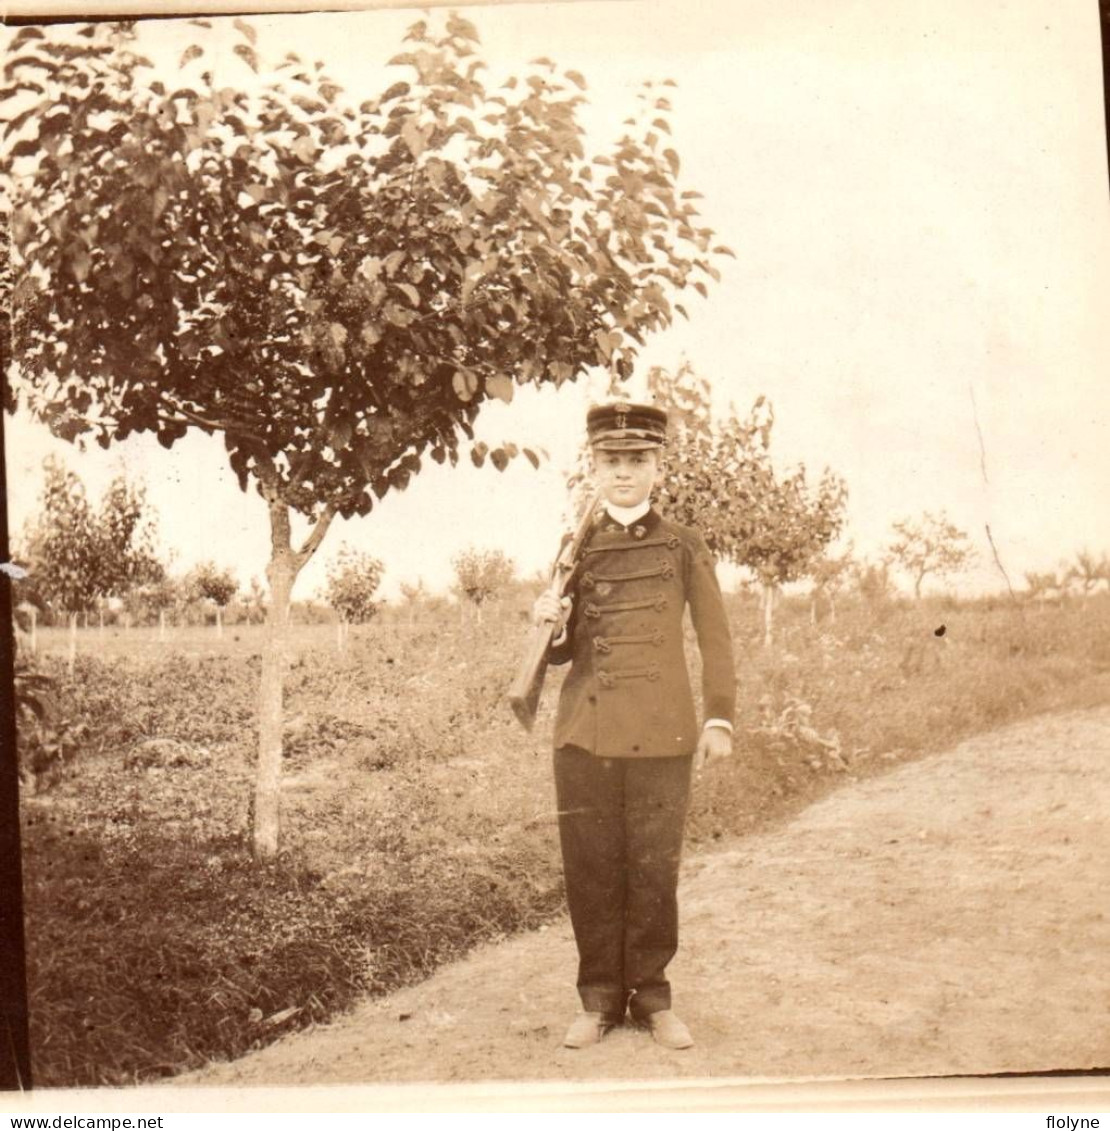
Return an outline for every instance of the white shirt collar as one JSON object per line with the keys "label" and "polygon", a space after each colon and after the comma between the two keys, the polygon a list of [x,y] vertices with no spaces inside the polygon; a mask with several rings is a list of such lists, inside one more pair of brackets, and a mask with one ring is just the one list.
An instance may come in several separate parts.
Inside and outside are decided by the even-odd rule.
{"label": "white shirt collar", "polygon": [[650,499],[646,499],[635,507],[625,507],[606,502],[605,508],[610,517],[623,526],[628,527],[647,514],[650,509]]}

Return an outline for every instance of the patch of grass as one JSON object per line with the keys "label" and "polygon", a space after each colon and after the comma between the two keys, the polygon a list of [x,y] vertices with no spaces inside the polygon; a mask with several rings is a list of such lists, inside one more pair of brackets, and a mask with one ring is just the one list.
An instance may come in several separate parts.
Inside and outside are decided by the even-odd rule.
{"label": "patch of grass", "polygon": [[[845,782],[880,773],[916,756],[950,747],[966,737],[1038,713],[1110,702],[1110,599],[1102,598],[1042,609],[1016,607],[997,599],[959,604],[946,599],[887,604],[879,617],[862,605],[849,606],[837,624],[813,628],[801,603],[788,604],[780,620],[776,646],[767,650],[758,645],[758,609],[734,602],[732,610],[740,683],[735,758],[710,770],[713,786],[694,794],[688,830],[692,843],[708,843],[783,819]],[[765,709],[776,715],[792,699],[811,707],[813,727],[822,736],[840,739],[839,759],[803,742],[773,741],[750,730]]]}
{"label": "patch of grass", "polygon": [[362,883],[340,883],[288,858],[264,865],[252,860],[241,837],[199,842],[160,836],[153,827],[113,840],[79,829],[58,814],[40,810],[25,817],[24,832],[31,849],[26,881],[29,907],[30,999],[37,1080],[40,1085],[121,1085],[180,1072],[216,1059],[238,1056],[296,1026],[324,1020],[366,992],[383,992],[420,977],[479,942],[538,924],[558,906],[560,894],[555,884],[539,893],[512,859],[478,869],[442,862],[432,871],[377,869]]}
{"label": "patch of grass", "polygon": [[[89,740],[52,790],[26,800],[23,813],[34,1063],[40,1085],[116,1084],[149,1080],[236,1055],[294,1028],[331,1017],[367,993],[381,993],[423,976],[476,944],[537,925],[561,909],[562,893],[548,746],[559,675],[553,671],[536,732],[524,735],[502,700],[526,631],[513,609],[466,628],[446,611],[437,625],[379,621],[338,655],[326,627],[294,655],[288,678],[282,856],[270,865],[252,862],[248,849],[258,658],[244,643],[209,655],[80,660],[74,680],[49,659],[63,716],[86,723]],[[689,835],[702,846],[781,819],[817,796],[988,727],[1039,711],[1110,701],[1110,601],[1018,614],[1003,605],[891,606],[879,618],[864,608],[847,608],[836,626],[812,627],[803,606],[784,606],[775,648],[761,648],[755,605],[733,600],[741,694],[735,758],[709,768],[693,797]],[[837,754],[803,740],[798,728],[759,727],[761,719],[781,720],[800,703],[813,733],[838,740]]]}

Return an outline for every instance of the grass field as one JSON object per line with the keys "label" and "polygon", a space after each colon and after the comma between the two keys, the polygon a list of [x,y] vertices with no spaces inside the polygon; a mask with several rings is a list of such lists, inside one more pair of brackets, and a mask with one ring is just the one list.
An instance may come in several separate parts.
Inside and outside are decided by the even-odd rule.
{"label": "grass field", "polygon": [[[56,678],[54,722],[87,727],[73,761],[23,794],[23,825],[34,1066],[37,1085],[121,1084],[165,1076],[269,1042],[291,1028],[325,1019],[358,998],[419,978],[478,943],[537,925],[560,910],[562,897],[547,744],[559,677],[553,672],[535,733],[525,736],[507,710],[503,695],[528,631],[518,609],[509,603],[473,625],[449,608],[415,618],[394,611],[353,632],[347,652],[337,653],[333,626],[298,626],[288,675],[282,854],[273,864],[257,865],[248,854],[257,685],[264,631],[247,626],[181,629],[160,643],[156,629],[83,631],[75,677],[64,674],[65,632],[39,630],[40,663]],[[835,787],[1025,714],[1110,701],[1110,598],[1025,610],[1003,603],[848,606],[836,625],[812,626],[802,604],[783,606],[776,646],[761,648],[756,605],[732,599],[741,698],[735,758],[707,770],[695,793],[688,833],[694,851],[781,819]]]}

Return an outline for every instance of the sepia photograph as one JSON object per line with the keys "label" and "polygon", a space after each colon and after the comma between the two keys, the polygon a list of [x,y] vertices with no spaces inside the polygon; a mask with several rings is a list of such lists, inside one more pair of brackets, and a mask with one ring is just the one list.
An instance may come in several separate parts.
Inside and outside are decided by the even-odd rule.
{"label": "sepia photograph", "polygon": [[5,559],[0,565],[9,696],[3,1008],[13,1089],[166,1106],[222,1095],[280,1110],[448,1110],[453,1102],[520,1110],[716,1110],[857,1102],[926,1109],[925,1081],[964,1081],[964,1104],[1008,1083],[1021,1110],[1105,1110],[1110,1053],[1110,334],[1110,207],[1100,3],[1062,0],[570,0],[407,5],[69,4],[6,5],[0,188]]}

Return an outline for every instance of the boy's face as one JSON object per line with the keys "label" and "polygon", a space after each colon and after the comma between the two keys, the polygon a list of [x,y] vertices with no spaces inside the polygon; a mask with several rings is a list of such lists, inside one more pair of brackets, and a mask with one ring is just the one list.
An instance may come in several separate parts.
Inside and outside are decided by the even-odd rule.
{"label": "boy's face", "polygon": [[610,450],[594,448],[592,452],[595,479],[606,501],[616,506],[633,507],[647,499],[659,478],[660,470],[660,454],[658,449],[636,450]]}

